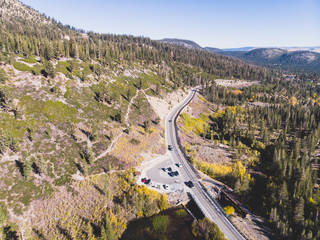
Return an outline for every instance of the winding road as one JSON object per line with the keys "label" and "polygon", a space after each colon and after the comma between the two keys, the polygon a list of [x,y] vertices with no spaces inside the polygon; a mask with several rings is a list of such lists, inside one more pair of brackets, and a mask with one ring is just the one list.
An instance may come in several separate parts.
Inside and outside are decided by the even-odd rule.
{"label": "winding road", "polygon": [[227,239],[232,240],[245,239],[234,226],[230,221],[225,212],[218,203],[211,195],[207,193],[206,189],[200,184],[200,178],[197,172],[188,162],[182,152],[180,148],[178,137],[178,129],[176,124],[176,120],[180,113],[183,108],[187,106],[189,102],[193,99],[199,87],[197,87],[192,89],[185,99],[178,105],[174,107],[168,115],[165,120],[165,137],[166,145],[172,145],[172,151],[168,150],[168,155],[173,159],[174,163],[180,163],[183,165],[180,169],[180,177],[183,182],[193,181],[194,186],[193,188],[189,188],[189,192],[205,216],[217,224],[220,229],[225,235]]}

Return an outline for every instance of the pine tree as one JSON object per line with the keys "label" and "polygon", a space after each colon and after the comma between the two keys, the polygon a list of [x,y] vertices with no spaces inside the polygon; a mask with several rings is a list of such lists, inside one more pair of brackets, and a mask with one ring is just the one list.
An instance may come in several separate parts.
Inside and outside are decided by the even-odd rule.
{"label": "pine tree", "polygon": [[150,126],[150,120],[145,120],[144,123],[144,127],[146,132],[149,132]]}
{"label": "pine tree", "polygon": [[8,79],[8,77],[4,69],[1,68],[0,71],[0,84],[5,84],[5,83]]}
{"label": "pine tree", "polygon": [[112,224],[109,217],[108,217],[106,213],[104,226],[102,226],[102,231],[101,229],[102,235],[102,239],[105,240],[113,240],[115,239],[114,232],[112,225]]}
{"label": "pine tree", "polygon": [[94,160],[94,153],[92,148],[89,148],[87,154],[87,160],[89,164],[92,164]]}
{"label": "pine tree", "polygon": [[56,74],[55,70],[51,62],[49,60],[45,65],[45,71],[48,77],[54,78]]}
{"label": "pine tree", "polygon": [[88,238],[86,239],[91,240],[96,240],[95,236],[94,235],[92,226],[90,222],[88,222],[87,225],[87,230]]}
{"label": "pine tree", "polygon": [[28,181],[31,179],[33,170],[32,166],[32,162],[30,160],[26,160],[24,164],[23,165],[23,171],[25,179]]}

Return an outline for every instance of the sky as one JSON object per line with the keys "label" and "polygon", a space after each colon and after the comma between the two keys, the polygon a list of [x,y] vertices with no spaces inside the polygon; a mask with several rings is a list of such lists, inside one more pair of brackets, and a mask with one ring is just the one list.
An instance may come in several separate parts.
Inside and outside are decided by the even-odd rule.
{"label": "sky", "polygon": [[194,41],[203,47],[231,48],[251,46],[258,47],[283,47],[320,46],[320,0],[157,0],[47,0],[19,0],[27,5],[63,23],[77,28],[100,33],[125,34],[148,37],[152,39],[175,38],[187,39]]}

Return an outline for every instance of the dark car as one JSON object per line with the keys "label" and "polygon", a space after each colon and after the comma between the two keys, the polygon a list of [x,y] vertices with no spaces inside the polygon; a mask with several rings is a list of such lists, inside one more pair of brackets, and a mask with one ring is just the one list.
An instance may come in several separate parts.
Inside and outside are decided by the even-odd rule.
{"label": "dark car", "polygon": [[144,183],[148,185],[151,181],[151,179],[147,179]]}
{"label": "dark car", "polygon": [[173,170],[171,169],[173,168],[169,167],[166,169],[170,172]]}
{"label": "dark car", "polygon": [[168,175],[172,177],[176,176],[175,175],[175,173],[173,172],[169,172]]}
{"label": "dark car", "polygon": [[187,181],[189,182],[184,183],[190,188],[194,187],[194,185],[192,181]]}
{"label": "dark car", "polygon": [[142,177],[141,182],[145,182],[147,179],[148,178],[143,178]]}
{"label": "dark car", "polygon": [[176,171],[174,172],[175,176],[178,176],[180,174],[178,173],[180,172]]}
{"label": "dark car", "polygon": [[170,123],[172,120],[169,120]]}
{"label": "dark car", "polygon": [[169,151],[173,150],[172,146],[170,145],[168,145],[168,150],[171,150]]}

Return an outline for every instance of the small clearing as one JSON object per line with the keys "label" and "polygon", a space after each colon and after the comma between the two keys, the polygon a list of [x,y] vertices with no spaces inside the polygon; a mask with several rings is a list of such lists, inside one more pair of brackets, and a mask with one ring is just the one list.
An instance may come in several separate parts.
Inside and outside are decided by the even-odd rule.
{"label": "small clearing", "polygon": [[234,80],[220,79],[216,79],[215,81],[217,85],[221,86],[237,88],[240,89],[252,86],[253,85],[258,85],[261,83],[258,81],[254,81],[238,80]]}

